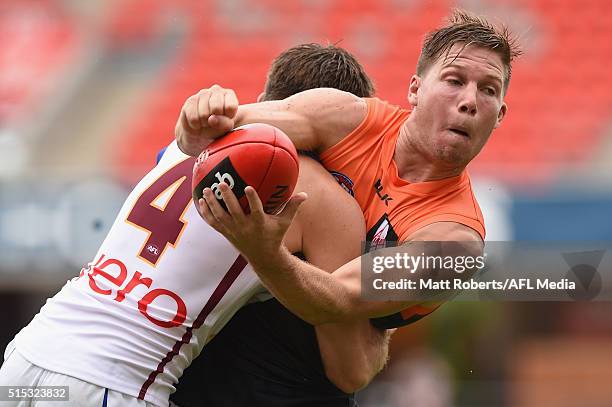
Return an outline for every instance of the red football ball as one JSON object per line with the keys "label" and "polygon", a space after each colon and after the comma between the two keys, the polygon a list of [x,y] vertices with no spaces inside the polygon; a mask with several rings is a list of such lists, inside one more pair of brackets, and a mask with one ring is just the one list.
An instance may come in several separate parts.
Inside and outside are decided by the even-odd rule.
{"label": "red football ball", "polygon": [[227,210],[218,187],[221,182],[228,184],[238,199],[243,209],[248,213],[249,207],[244,188],[250,185],[257,191],[266,213],[276,213],[291,197],[297,182],[299,167],[297,152],[290,139],[279,129],[269,125],[256,123],[242,126],[214,141],[200,155],[194,164],[192,183],[193,197],[195,201],[202,197],[204,188],[211,188],[221,205]]}

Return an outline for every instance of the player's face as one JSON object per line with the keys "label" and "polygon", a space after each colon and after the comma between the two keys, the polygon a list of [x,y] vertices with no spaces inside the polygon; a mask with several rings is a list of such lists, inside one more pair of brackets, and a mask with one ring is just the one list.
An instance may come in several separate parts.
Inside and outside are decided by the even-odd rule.
{"label": "player's face", "polygon": [[422,78],[414,76],[411,81],[409,99],[414,108],[420,132],[421,142],[426,145],[433,157],[453,165],[464,166],[479,153],[493,131],[501,122],[507,109],[503,101],[503,87],[504,69],[500,56],[488,49],[472,45],[463,48],[463,44],[455,44],[446,56],[441,56]]}

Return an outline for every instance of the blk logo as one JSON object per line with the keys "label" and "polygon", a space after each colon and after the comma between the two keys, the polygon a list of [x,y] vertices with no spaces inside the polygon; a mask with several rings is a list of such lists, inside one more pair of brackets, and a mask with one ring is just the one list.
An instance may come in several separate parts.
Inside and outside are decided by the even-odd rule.
{"label": "blk logo", "polygon": [[389,205],[389,201],[394,200],[387,194],[382,195],[384,194],[382,192],[383,188],[382,184],[381,179],[379,179],[375,182],[374,186],[375,192],[376,190],[377,195],[385,204],[387,206]]}

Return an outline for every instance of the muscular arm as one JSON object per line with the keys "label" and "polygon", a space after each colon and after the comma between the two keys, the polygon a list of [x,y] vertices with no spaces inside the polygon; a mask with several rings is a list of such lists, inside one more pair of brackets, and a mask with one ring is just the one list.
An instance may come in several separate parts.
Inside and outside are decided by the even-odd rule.
{"label": "muscular arm", "polygon": [[[431,290],[406,291],[410,295],[405,301],[366,301],[361,296],[361,258],[355,259],[336,269],[332,275],[312,265],[291,256],[286,247],[282,245],[282,240],[300,204],[306,197],[300,193],[294,196],[279,215],[265,215],[261,201],[253,188],[247,187],[245,191],[250,207],[250,214],[246,215],[242,210],[234,194],[226,184],[222,183],[219,188],[228,209],[226,213],[208,188],[204,190],[204,198],[198,204],[199,212],[209,224],[221,233],[247,258],[264,285],[289,309],[313,325],[389,315],[413,305],[442,301],[451,297],[456,292],[451,289],[435,291]],[[482,254],[484,245],[477,231],[455,222],[437,222],[422,228],[409,237],[407,242],[396,248],[378,249],[375,256],[406,256],[423,257],[427,256],[456,257],[467,256],[476,257]],[[400,269],[395,271],[403,273],[404,278],[417,282],[423,278],[470,278],[476,269],[466,270],[460,274],[431,265],[429,269],[420,269],[412,274]],[[442,243],[435,245],[417,244],[417,241]]]}
{"label": "muscular arm", "polygon": [[[421,293],[418,299],[402,301],[367,301],[361,298],[361,259],[357,258],[336,269],[331,275],[322,269],[293,257],[281,242],[303,196],[296,195],[280,215],[268,215],[263,212],[263,207],[254,189],[250,188],[245,189],[251,210],[249,216],[243,212],[235,196],[226,184],[222,183],[219,188],[229,211],[223,210],[210,190],[204,192],[205,200],[199,201],[199,211],[209,224],[222,233],[248,260],[265,285],[283,305],[306,321],[314,325],[336,322],[354,322],[361,319],[388,315],[402,310],[412,305],[445,299],[432,293]],[[438,246],[437,252],[425,254],[440,256],[452,255],[477,256],[482,252],[483,244],[477,232],[463,225],[452,222],[438,222],[422,228],[408,239],[413,240],[449,242]],[[381,249],[377,254],[395,255],[399,251],[415,256],[422,256],[422,245],[416,249],[411,245],[405,245],[400,248]],[[336,251],[340,246],[340,239],[334,239],[330,243],[320,246]],[[405,273],[406,278],[419,279],[428,277],[423,270],[413,274]],[[343,219],[343,214],[326,210],[330,220]],[[318,195],[314,192],[309,200],[317,202],[325,198],[326,194]],[[464,250],[457,254],[457,242],[469,243]],[[468,278],[471,274],[466,271],[461,275]],[[433,269],[431,276],[436,276],[437,270]],[[333,263],[329,263],[329,269],[333,269]],[[446,251],[450,245],[452,250]]]}
{"label": "muscular arm", "polygon": [[322,152],[342,139],[358,126],[368,113],[365,101],[352,94],[335,89],[323,88],[308,90],[279,101],[272,101],[243,105],[239,105],[234,93],[215,85],[190,97],[183,107],[175,129],[175,135],[180,149],[187,154],[197,156],[211,140],[221,136],[236,127],[251,123],[265,123],[280,128],[289,136],[298,149]]}
{"label": "muscular arm", "polygon": [[[361,254],[361,241],[366,232],[361,210],[353,199],[336,184],[335,180],[318,164],[312,160],[300,157],[301,174],[297,189],[308,192],[312,198],[302,205],[286,237],[285,242],[291,251],[301,250],[310,263],[328,271],[332,271]],[[366,386],[383,367],[387,359],[389,334],[372,326],[367,319],[357,321],[327,324],[315,326],[322,361],[327,376],[338,388],[347,393],[352,393]]]}
{"label": "muscular arm", "polygon": [[[295,294],[286,305],[289,309],[301,309],[309,314],[309,322],[314,324],[363,318],[379,317],[401,311],[407,307],[431,301],[439,301],[451,296],[454,292],[438,293],[419,292],[413,300],[399,301],[368,301],[361,298],[361,259],[355,259],[336,270],[332,275],[325,274],[308,264],[286,257],[281,249],[276,257],[272,258],[266,267],[255,266],[256,271],[268,287],[275,295],[283,296],[285,292],[291,291]],[[475,231],[465,226],[450,222],[440,222],[426,227],[417,234],[419,239],[430,241],[475,242],[467,246],[463,255],[477,256],[482,253],[476,247],[482,248],[480,238]],[[399,248],[377,250],[381,254],[394,254],[398,252],[421,255],[422,245],[415,254],[409,245]],[[437,270],[423,270],[413,274],[405,273],[406,278],[416,280],[435,276]],[[457,255],[455,243],[452,252],[438,252],[431,255]],[[467,272],[458,277],[469,278],[472,274]]]}

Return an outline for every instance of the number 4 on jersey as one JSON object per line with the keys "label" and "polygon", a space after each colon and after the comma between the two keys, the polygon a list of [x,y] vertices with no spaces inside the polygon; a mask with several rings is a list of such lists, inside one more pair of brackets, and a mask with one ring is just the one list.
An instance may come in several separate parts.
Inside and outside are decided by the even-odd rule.
{"label": "number 4 on jersey", "polygon": [[155,266],[169,244],[175,247],[186,224],[182,218],[192,200],[191,187],[192,170],[196,158],[188,158],[170,169],[151,184],[139,197],[127,217],[126,222],[148,233],[148,237],[144,243],[138,255],[142,259]]}

